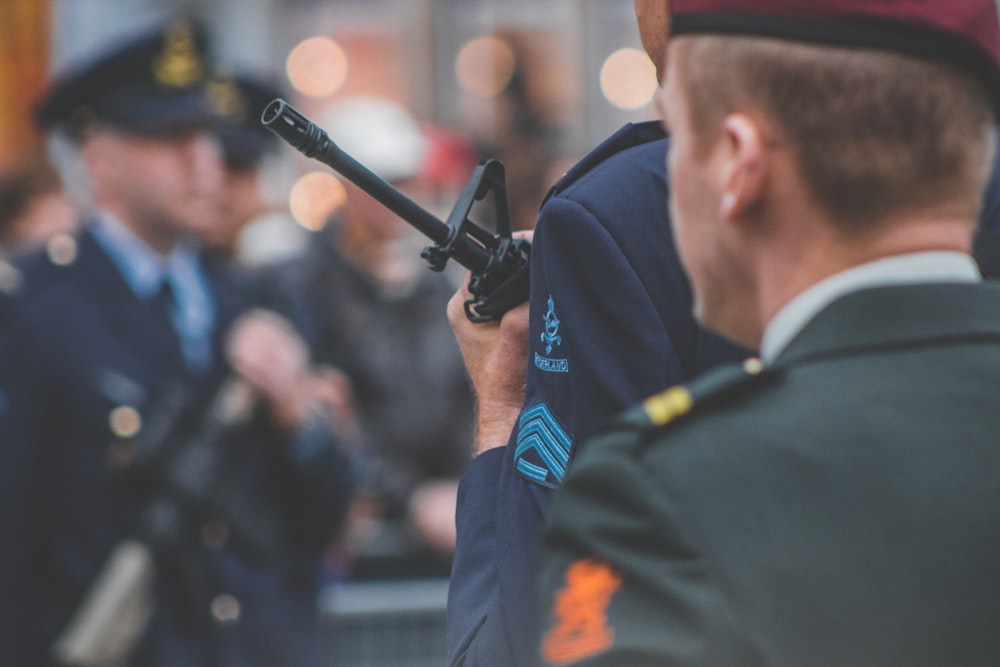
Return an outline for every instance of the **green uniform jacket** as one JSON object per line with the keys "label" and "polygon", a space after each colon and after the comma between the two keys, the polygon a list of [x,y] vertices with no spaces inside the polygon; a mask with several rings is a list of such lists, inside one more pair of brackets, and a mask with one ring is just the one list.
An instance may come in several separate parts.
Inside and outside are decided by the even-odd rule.
{"label": "green uniform jacket", "polygon": [[941,284],[867,289],[843,297],[814,317],[768,370],[723,369],[689,386],[653,398],[623,416],[585,449],[554,501],[548,523],[542,587],[543,655],[551,664],[693,666],[974,666],[1000,663],[1000,285]]}

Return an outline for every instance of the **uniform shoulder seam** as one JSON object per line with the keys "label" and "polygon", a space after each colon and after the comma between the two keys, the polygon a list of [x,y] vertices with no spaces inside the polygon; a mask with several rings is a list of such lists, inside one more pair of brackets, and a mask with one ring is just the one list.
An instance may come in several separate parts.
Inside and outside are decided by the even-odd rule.
{"label": "uniform shoulder seam", "polygon": [[686,384],[672,387],[651,396],[622,415],[621,421],[641,430],[658,430],[674,424],[683,418],[745,391],[777,375],[777,371],[765,368],[758,358],[752,357],[741,363],[725,365],[704,374]]}

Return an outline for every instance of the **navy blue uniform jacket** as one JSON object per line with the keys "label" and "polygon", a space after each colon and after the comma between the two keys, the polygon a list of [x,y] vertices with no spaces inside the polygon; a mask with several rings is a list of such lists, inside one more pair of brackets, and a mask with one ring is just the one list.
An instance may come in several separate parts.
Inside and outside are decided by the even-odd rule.
{"label": "navy blue uniform jacket", "polygon": [[[113,436],[110,416],[117,406],[131,406],[146,418],[156,392],[169,379],[183,379],[185,371],[176,337],[132,291],[90,234],[83,232],[73,254],[53,262],[44,252],[25,259],[21,294],[4,305],[7,318],[0,340],[0,528],[5,543],[0,555],[0,665],[46,665],[50,646],[116,543],[134,530],[142,500],[110,470],[108,452]],[[180,598],[181,586],[161,567],[156,612],[135,664],[186,667],[285,664],[303,642],[303,631],[315,618],[315,579],[323,550],[347,503],[346,467],[334,449],[323,450],[307,464],[293,459],[279,434],[262,426],[246,434],[228,465],[281,520],[281,539],[288,549],[287,562],[257,562],[237,556],[232,544],[216,539],[196,546],[196,558],[208,584],[195,608]],[[217,308],[216,360],[221,359],[221,335],[243,306],[243,287],[223,272],[207,272],[207,281]],[[227,370],[219,363],[211,375],[222,377]],[[213,621],[210,600],[221,602]]]}
{"label": "navy blue uniform jacket", "polygon": [[449,665],[519,667],[539,663],[536,582],[545,509],[553,489],[557,488],[579,442],[605,419],[666,386],[679,383],[720,362],[742,358],[748,353],[701,330],[693,322],[688,284],[676,255],[667,216],[665,163],[667,142],[658,122],[626,126],[583,159],[558,182],[543,205],[534,232],[531,262],[529,359],[525,405],[507,446],[483,453],[472,462],[460,485],[457,515],[458,541],[453,565],[448,606]]}

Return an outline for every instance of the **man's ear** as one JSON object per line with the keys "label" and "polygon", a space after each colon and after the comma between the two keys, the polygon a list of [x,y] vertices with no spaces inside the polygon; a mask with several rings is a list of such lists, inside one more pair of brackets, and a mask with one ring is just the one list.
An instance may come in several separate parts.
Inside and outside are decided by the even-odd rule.
{"label": "man's ear", "polygon": [[725,221],[732,221],[741,217],[754,208],[761,202],[766,191],[769,168],[769,156],[763,130],[757,121],[750,116],[738,112],[725,117],[723,124],[724,150],[722,156],[720,214]]}
{"label": "man's ear", "polygon": [[84,162],[90,170],[103,168],[107,149],[105,148],[106,138],[99,134],[90,134],[80,139],[80,154]]}
{"label": "man's ear", "polygon": [[113,147],[114,137],[104,133],[95,133],[85,138],[80,145],[80,157],[82,162],[86,167],[88,181],[92,196],[103,196],[106,186],[114,171],[113,163],[115,160]]}

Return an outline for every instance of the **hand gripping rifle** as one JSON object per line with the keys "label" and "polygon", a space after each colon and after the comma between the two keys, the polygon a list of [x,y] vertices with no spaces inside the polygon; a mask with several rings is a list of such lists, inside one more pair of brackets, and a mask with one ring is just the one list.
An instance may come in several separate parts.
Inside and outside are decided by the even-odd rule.
{"label": "hand gripping rifle", "polygon": [[[443,271],[449,259],[453,259],[472,273],[468,288],[473,297],[465,302],[465,314],[472,322],[499,321],[505,312],[527,300],[530,245],[526,239],[513,239],[503,164],[495,160],[482,161],[476,168],[445,223],[417,204],[337,146],[323,130],[303,116],[282,99],[274,99],[263,111],[261,123],[308,157],[316,159],[334,169],[433,241],[435,245],[426,247],[421,254],[432,270]],[[474,203],[489,194],[493,194],[496,218],[496,234],[469,220],[469,213]]]}

